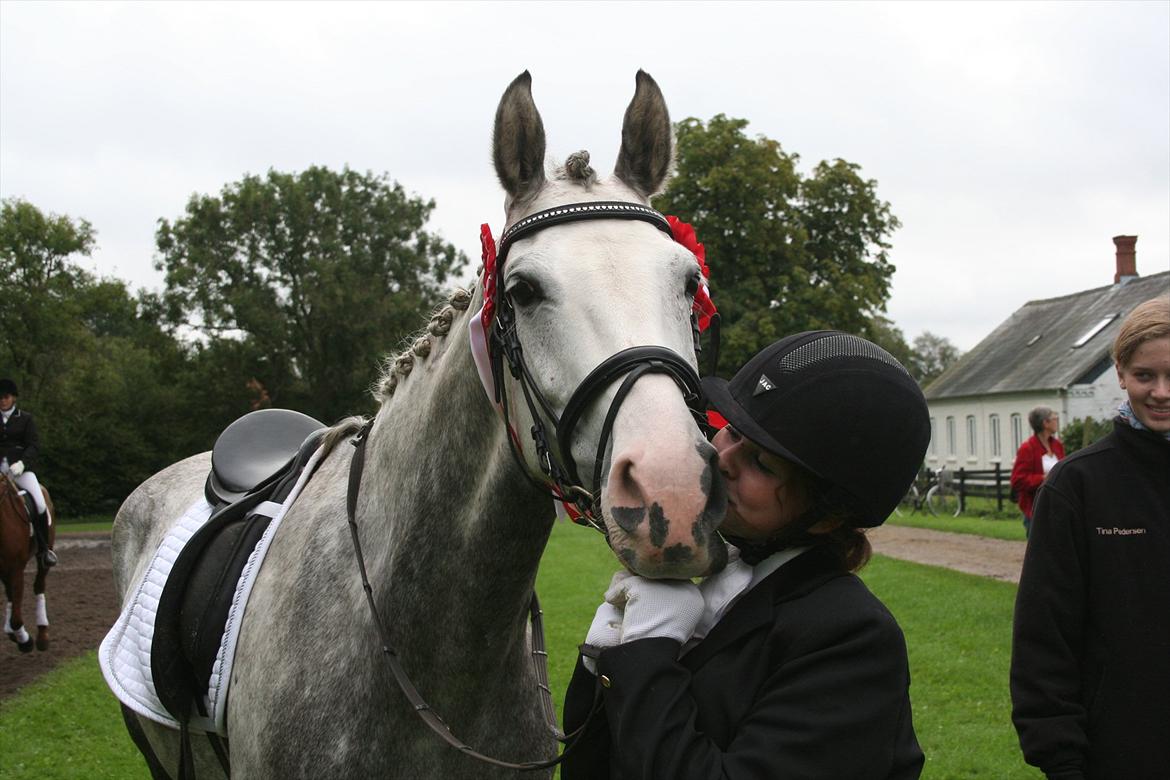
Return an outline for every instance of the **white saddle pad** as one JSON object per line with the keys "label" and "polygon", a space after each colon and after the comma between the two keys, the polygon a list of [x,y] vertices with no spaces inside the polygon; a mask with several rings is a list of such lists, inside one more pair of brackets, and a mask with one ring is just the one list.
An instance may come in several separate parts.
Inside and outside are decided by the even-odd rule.
{"label": "white saddle pad", "polygon": [[[179,724],[158,699],[151,672],[151,653],[157,609],[164,585],[183,547],[211,516],[213,507],[202,497],[186,510],[164,537],[140,582],[126,602],[116,622],[99,647],[99,663],[107,684],[118,699],[133,711],[153,721],[178,729]],[[213,732],[225,737],[228,689],[239,632],[249,596],[270,544],[284,517],[313,472],[322,453],[320,448],[311,457],[284,503],[263,502],[254,511],[273,518],[246,563],[237,585],[204,701],[206,717],[193,710],[188,726],[195,732]]]}

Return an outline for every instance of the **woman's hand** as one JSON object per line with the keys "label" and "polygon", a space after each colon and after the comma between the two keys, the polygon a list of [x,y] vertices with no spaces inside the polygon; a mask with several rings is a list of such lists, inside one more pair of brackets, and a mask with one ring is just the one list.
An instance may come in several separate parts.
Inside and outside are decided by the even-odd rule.
{"label": "woman's hand", "polygon": [[618,644],[650,637],[671,638],[683,644],[690,639],[703,614],[704,602],[698,587],[688,580],[652,580],[620,571],[614,578],[606,594],[606,604],[624,611]]}

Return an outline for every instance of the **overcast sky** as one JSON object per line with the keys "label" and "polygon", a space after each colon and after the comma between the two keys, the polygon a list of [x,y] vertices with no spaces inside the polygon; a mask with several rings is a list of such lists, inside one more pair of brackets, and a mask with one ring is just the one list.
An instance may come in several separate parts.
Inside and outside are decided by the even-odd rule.
{"label": "overcast sky", "polygon": [[[910,340],[927,329],[968,350],[1024,302],[1112,284],[1115,234],[1136,234],[1138,271],[1146,275],[1170,269],[1170,3],[610,3],[37,3],[0,0],[0,196],[24,198],[46,211],[89,220],[98,232],[98,248],[86,268],[157,290],[163,278],[153,267],[156,220],[178,218],[192,193],[212,194],[250,172],[299,171],[312,164],[388,173],[409,191],[437,201],[430,226],[478,262],[478,224],[502,225],[502,196],[490,163],[490,125],[499,96],[513,77],[528,68],[553,157],[588,148],[597,170],[611,170],[619,144],[621,119],[639,67],[656,77],[675,119],[725,114],[750,120],[748,132],[766,135],[801,156],[803,172],[824,158],[858,162],[904,225],[893,237],[894,284],[887,312]],[[710,257],[714,277],[733,258]]]}

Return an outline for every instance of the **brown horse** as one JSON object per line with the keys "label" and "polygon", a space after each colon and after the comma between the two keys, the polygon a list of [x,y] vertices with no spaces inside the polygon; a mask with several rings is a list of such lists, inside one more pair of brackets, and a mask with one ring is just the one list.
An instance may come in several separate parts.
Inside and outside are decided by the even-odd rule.
{"label": "brown horse", "polygon": [[[29,559],[35,557],[36,543],[32,537],[29,512],[11,475],[5,474],[0,483],[0,579],[3,583],[8,606],[4,628],[6,635],[16,643],[21,652],[31,652],[34,643],[24,626],[22,611],[24,588],[24,570]],[[49,648],[48,622],[45,604],[45,588],[48,569],[38,561],[34,585],[37,607],[37,629],[35,643],[37,649],[43,651]],[[55,517],[55,512],[47,489],[41,487],[50,517]],[[49,545],[54,544],[55,524],[49,527]]]}

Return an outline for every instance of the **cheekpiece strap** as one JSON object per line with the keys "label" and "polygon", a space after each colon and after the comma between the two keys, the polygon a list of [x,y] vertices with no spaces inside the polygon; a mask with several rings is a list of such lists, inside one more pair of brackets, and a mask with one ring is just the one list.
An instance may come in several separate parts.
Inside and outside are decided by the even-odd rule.
{"label": "cheekpiece strap", "polygon": [[663,215],[650,207],[630,202],[612,201],[598,201],[569,204],[540,211],[523,218],[507,228],[502,234],[499,246],[498,262],[500,266],[512,243],[551,226],[577,221],[602,218],[641,220],[650,223],[673,239],[673,234],[669,223]]}

